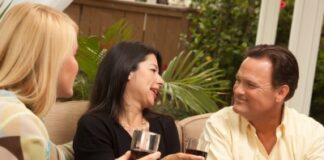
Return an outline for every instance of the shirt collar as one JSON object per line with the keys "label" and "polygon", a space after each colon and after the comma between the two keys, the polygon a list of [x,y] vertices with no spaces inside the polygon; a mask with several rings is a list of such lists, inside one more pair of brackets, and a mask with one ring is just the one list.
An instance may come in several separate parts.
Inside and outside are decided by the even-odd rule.
{"label": "shirt collar", "polygon": [[282,118],[280,125],[277,127],[277,131],[279,128],[282,133],[283,134],[285,133],[287,126],[289,117],[288,116],[288,112],[286,106],[283,106],[283,111],[282,115],[283,113]]}
{"label": "shirt collar", "polygon": [[[286,107],[284,105],[283,107],[283,112],[282,119],[280,124],[277,128],[277,132],[279,130],[283,133],[285,133],[285,128],[287,127],[288,112]],[[251,130],[251,128],[254,133],[256,130],[254,126],[245,118],[242,116],[240,116],[240,120],[244,128],[248,129],[246,130]]]}
{"label": "shirt collar", "polygon": [[15,96],[16,95],[12,92],[7,90],[1,89],[0,90],[0,96],[6,97],[10,96],[9,97]]}

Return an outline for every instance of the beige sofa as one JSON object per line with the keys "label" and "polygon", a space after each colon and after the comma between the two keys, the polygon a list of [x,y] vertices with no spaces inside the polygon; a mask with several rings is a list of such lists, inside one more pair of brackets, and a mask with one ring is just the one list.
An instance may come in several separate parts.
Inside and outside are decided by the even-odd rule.
{"label": "beige sofa", "polygon": [[[68,101],[70,102],[57,103],[49,112],[45,118],[44,116],[44,122],[47,128],[52,141],[57,144],[61,144],[72,140],[76,130],[77,122],[82,114],[86,112],[88,108],[88,101]],[[205,122],[207,118],[212,114],[210,113],[204,114],[190,117],[176,122],[178,130],[181,146],[183,146],[185,142],[184,140],[189,137],[199,137],[202,130]]]}

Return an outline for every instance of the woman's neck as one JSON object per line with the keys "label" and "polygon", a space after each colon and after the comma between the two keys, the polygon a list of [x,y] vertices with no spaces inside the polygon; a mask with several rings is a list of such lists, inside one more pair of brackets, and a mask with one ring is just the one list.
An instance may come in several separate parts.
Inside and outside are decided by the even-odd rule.
{"label": "woman's neck", "polygon": [[149,126],[149,124],[143,115],[142,110],[136,107],[124,107],[124,111],[119,115],[118,119],[121,126],[131,135],[133,134],[133,131],[137,129],[142,130],[148,130]]}

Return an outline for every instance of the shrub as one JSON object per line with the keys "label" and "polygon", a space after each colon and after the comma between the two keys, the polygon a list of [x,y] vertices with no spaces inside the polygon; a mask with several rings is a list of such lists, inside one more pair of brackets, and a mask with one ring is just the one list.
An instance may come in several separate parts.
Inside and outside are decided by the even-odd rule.
{"label": "shrub", "polygon": [[[189,16],[191,23],[189,30],[189,34],[183,37],[187,46],[189,51],[195,51],[204,53],[205,55],[202,61],[207,57],[214,59],[221,69],[225,70],[225,78],[231,81],[230,85],[233,85],[236,72],[243,58],[243,53],[246,48],[254,45],[256,36],[259,12],[260,1],[248,0],[192,0],[192,7],[197,9],[197,13],[193,14]],[[229,105],[231,100],[229,93],[225,98]]]}

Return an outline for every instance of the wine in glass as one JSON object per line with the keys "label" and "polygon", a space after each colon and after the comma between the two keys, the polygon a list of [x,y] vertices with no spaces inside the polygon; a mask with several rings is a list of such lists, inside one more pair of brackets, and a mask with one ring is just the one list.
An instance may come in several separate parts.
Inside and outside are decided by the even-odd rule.
{"label": "wine in glass", "polygon": [[151,132],[142,130],[135,130],[133,133],[133,135],[131,145],[130,147],[131,151],[131,160],[135,160],[143,157],[149,154],[156,152],[159,146],[160,139],[160,135],[156,133]]}
{"label": "wine in glass", "polygon": [[208,154],[209,146],[209,142],[202,140],[194,138],[188,138],[187,141],[185,152],[185,153],[201,156],[205,158],[206,159]]}

